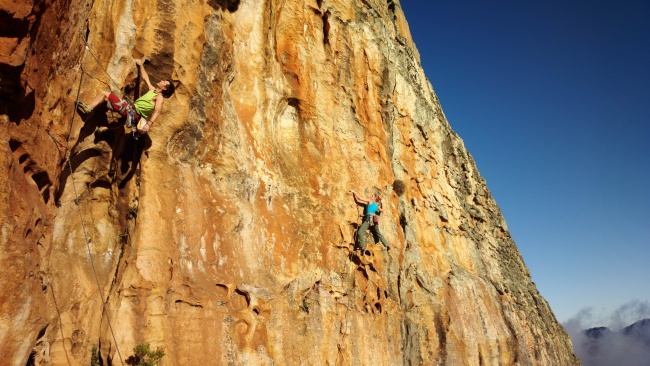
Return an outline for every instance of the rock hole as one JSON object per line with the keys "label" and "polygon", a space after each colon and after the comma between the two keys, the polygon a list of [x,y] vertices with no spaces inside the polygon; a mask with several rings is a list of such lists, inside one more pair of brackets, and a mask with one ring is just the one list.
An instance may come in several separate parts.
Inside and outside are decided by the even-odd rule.
{"label": "rock hole", "polygon": [[234,291],[236,296],[233,300],[233,304],[236,309],[239,310],[249,307],[251,302],[250,295],[246,292],[238,289]]}
{"label": "rock hole", "polygon": [[324,45],[329,45],[329,30],[330,32],[329,18],[330,14],[329,10],[322,15],[323,29],[323,41]]}
{"label": "rock hole", "polygon": [[46,171],[42,171],[36,173],[32,175],[32,178],[36,184],[44,199],[46,204],[48,202],[50,193],[49,188],[52,183]]}
{"label": "rock hole", "polygon": [[359,267],[358,266],[357,271],[361,273],[364,279],[365,278],[367,281],[369,278],[369,277],[367,273],[362,267]]}
{"label": "rock hole", "polygon": [[395,10],[396,8],[395,4],[393,0],[387,0],[388,8],[393,14],[393,20],[397,19],[396,18]]}
{"label": "rock hole", "polygon": [[395,5],[393,0],[387,0],[388,8],[391,12],[395,12]]}
{"label": "rock hole", "polygon": [[224,9],[231,13],[237,11],[240,3],[240,0],[208,0],[208,4],[213,8],[215,9],[222,10]]}
{"label": "rock hole", "polygon": [[21,143],[19,141],[12,139],[11,138],[9,142],[10,148],[11,149],[13,153],[14,152],[21,146]]}
{"label": "rock hole", "polygon": [[191,303],[187,301],[180,299],[174,301],[176,305],[183,304],[188,305],[192,307],[198,308],[202,308],[204,307],[200,304],[197,304]]}
{"label": "rock hole", "polygon": [[35,165],[31,160],[27,160],[27,162],[24,166],[23,169],[23,173],[26,174],[30,174],[33,170]]}
{"label": "rock hole", "polygon": [[[45,202],[48,203],[50,197],[50,193],[49,189],[52,184],[51,180],[46,172],[38,168],[36,164],[32,161],[28,153],[24,153],[19,156],[18,160],[20,164],[26,163],[23,169],[23,173],[27,175],[35,172],[31,176],[32,180],[34,181]],[[20,148],[20,143],[15,140],[10,140],[10,146],[13,152]]]}
{"label": "rock hole", "polygon": [[25,162],[29,157],[29,154],[25,153],[21,155],[18,159],[19,164],[21,164]]}
{"label": "rock hole", "polygon": [[293,98],[288,98],[287,103],[288,101],[288,105],[293,107],[297,110],[299,111],[300,109],[300,100],[297,98],[295,98],[291,97]]}
{"label": "rock hole", "polygon": [[28,35],[30,28],[30,22],[28,18],[23,19],[17,18],[9,18],[4,15],[2,20],[3,24],[3,37],[17,38],[21,39]]}
{"label": "rock hole", "polygon": [[424,285],[420,277],[421,276],[416,276],[415,279],[416,284],[421,288],[428,290],[428,287]]}
{"label": "rock hole", "polygon": [[378,302],[374,304],[374,306],[377,312],[380,314],[382,313],[382,307],[381,303]]}
{"label": "rock hole", "polygon": [[402,213],[400,213],[400,226],[401,226],[404,233],[406,233],[406,231],[407,221],[405,215]]}
{"label": "rock hole", "polygon": [[317,3],[317,7],[320,9],[322,6],[323,0],[317,0],[316,3]]}
{"label": "rock hole", "polygon": [[25,366],[35,366],[35,358],[37,354],[37,352],[36,351],[32,351],[30,354],[30,355]]}
{"label": "rock hole", "polygon": [[254,308],[253,311],[256,315],[259,315],[260,312],[258,308]]}
{"label": "rock hole", "polygon": [[238,5],[239,7],[240,1],[238,0],[230,0],[227,8],[229,12],[234,12],[238,10]]}
{"label": "rock hole", "polygon": [[98,180],[94,182],[92,182],[89,186],[89,188],[102,188],[110,190],[111,188],[111,182],[107,180]]}
{"label": "rock hole", "polygon": [[46,331],[48,327],[48,325],[47,325],[41,329],[38,334],[36,338],[36,340],[38,340],[44,336]]}

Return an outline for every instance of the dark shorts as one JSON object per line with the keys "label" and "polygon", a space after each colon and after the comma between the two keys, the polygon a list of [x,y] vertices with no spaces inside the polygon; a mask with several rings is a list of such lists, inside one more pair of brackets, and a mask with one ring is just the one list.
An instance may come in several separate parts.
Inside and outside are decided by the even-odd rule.
{"label": "dark shorts", "polygon": [[110,93],[108,97],[107,106],[110,110],[117,112],[123,116],[125,115],[129,104],[129,102],[120,98],[116,95],[112,93]]}

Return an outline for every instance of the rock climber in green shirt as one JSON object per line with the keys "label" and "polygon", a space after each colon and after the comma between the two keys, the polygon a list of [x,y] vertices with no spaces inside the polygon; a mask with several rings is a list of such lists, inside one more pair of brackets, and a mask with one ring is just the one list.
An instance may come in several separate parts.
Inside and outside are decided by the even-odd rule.
{"label": "rock climber in green shirt", "polygon": [[[78,101],[77,107],[83,114],[88,114],[101,103],[105,101],[109,109],[127,117],[127,127],[136,126],[138,132],[144,134],[148,132],[153,124],[159,116],[165,99],[171,97],[175,90],[174,86],[169,80],[162,80],[155,84],[152,84],[146,71],[142,59],[135,59],[135,63],[139,66],[142,78],[148,86],[149,91],[132,103],[129,102],[108,91],[103,91],[98,94],[88,106]],[[144,119],[144,121],[139,120]]]}

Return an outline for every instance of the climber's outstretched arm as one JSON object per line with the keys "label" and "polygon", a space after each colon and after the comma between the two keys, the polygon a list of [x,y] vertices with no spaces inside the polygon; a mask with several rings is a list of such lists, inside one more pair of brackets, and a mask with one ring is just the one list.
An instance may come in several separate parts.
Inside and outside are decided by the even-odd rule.
{"label": "climber's outstretched arm", "polygon": [[351,190],[350,189],[350,193],[352,193],[354,199],[357,204],[366,205],[370,204],[371,202],[371,200],[367,198],[359,196],[355,191]]}
{"label": "climber's outstretched arm", "polygon": [[135,59],[135,63],[139,66],[140,73],[142,78],[145,82],[150,90],[156,89],[155,88],[155,87],[151,82],[147,73],[144,67],[144,63],[142,59]]}

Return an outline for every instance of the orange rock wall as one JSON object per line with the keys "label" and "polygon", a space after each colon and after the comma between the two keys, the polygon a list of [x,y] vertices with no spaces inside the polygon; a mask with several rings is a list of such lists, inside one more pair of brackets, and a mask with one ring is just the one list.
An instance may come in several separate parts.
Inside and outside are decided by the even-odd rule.
{"label": "orange rock wall", "polygon": [[[95,346],[104,364],[118,365],[129,357],[135,344],[147,342],[166,351],[161,365],[579,365],[567,335],[535,288],[497,206],[460,139],[451,129],[426,78],[398,0],[270,0],[45,1],[34,4],[24,0],[19,11],[4,10],[11,19],[27,19],[28,31],[17,41],[1,39],[2,62],[18,87],[0,95],[3,99],[0,166],[7,174],[1,189],[0,365],[88,365]],[[178,87],[149,135],[137,140],[102,106],[87,118],[74,113],[74,100],[89,102],[101,88],[136,97],[141,90],[133,58],[143,57],[152,82],[170,77]],[[366,256],[351,251],[360,211],[348,190],[385,197],[380,229],[393,247],[388,253],[369,236]],[[406,194],[398,196],[391,186],[396,179],[406,182]]]}

